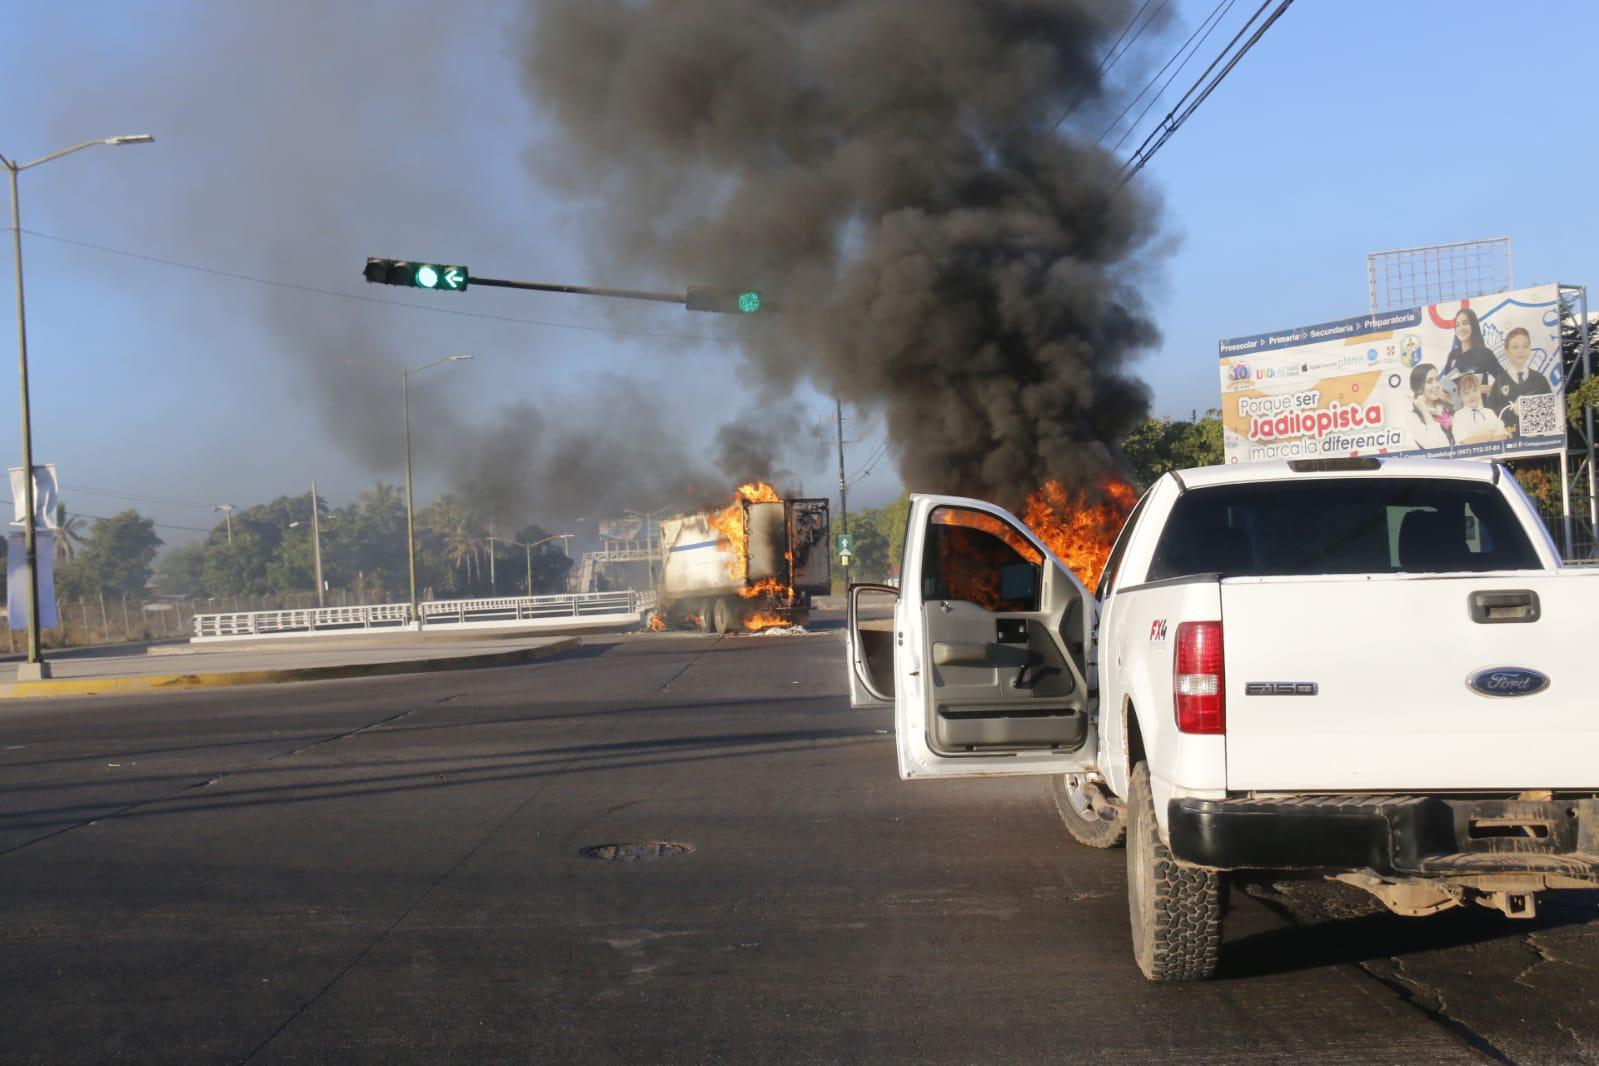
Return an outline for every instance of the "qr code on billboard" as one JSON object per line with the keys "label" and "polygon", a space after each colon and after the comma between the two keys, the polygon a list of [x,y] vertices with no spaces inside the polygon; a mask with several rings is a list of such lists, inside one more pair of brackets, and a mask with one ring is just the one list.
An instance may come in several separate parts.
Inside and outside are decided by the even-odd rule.
{"label": "qr code on billboard", "polygon": [[1519,404],[1520,435],[1527,437],[1557,435],[1561,432],[1559,397],[1552,395],[1521,396]]}

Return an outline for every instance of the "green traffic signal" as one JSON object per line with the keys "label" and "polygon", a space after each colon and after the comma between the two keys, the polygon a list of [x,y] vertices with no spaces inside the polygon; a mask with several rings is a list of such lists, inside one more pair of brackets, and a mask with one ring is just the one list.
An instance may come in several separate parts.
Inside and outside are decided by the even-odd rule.
{"label": "green traffic signal", "polygon": [[454,292],[464,291],[469,285],[469,272],[465,266],[443,265],[395,259],[368,258],[363,274],[368,282]]}
{"label": "green traffic signal", "polygon": [[760,290],[695,285],[688,287],[684,303],[686,310],[719,313],[732,313],[753,314],[764,310],[771,310],[771,305],[765,302]]}

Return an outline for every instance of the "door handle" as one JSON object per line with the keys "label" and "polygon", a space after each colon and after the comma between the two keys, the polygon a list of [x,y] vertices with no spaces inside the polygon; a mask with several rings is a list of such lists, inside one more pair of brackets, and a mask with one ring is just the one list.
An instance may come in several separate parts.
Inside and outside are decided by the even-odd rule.
{"label": "door handle", "polygon": [[1039,665],[1042,661],[1042,656],[1029,652],[1025,661],[1009,684],[1012,689],[1022,689],[1027,683],[1027,674],[1029,669]]}
{"label": "door handle", "polygon": [[1539,599],[1535,590],[1475,590],[1468,595],[1468,610],[1472,621],[1479,624],[1529,623],[1539,621],[1541,611]]}

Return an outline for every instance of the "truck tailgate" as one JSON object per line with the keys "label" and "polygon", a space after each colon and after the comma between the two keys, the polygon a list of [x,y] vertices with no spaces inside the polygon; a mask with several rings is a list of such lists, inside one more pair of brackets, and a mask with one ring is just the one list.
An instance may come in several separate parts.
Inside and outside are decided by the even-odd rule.
{"label": "truck tailgate", "polygon": [[[1592,682],[1596,655],[1585,649],[1599,619],[1599,571],[1570,570],[1463,574],[1236,578],[1222,582],[1228,788],[1236,790],[1492,790],[1599,787],[1599,704]],[[1527,591],[1537,595],[1536,621],[1484,621],[1474,617],[1470,594],[1481,591]],[[1537,671],[1550,680],[1541,691],[1512,697],[1480,694],[1467,684],[1473,676],[1495,667]]]}

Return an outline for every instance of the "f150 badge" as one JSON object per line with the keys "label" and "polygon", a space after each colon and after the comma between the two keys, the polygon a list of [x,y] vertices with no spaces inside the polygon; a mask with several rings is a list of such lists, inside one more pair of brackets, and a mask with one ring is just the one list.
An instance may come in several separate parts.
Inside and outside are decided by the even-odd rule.
{"label": "f150 badge", "polygon": [[1313,696],[1319,693],[1319,685],[1315,682],[1245,682],[1245,692],[1246,696]]}
{"label": "f150 badge", "polygon": [[1481,670],[1467,678],[1466,684],[1474,691],[1485,696],[1505,698],[1532,695],[1550,686],[1550,679],[1540,672],[1528,668],[1512,667],[1500,667]]}

